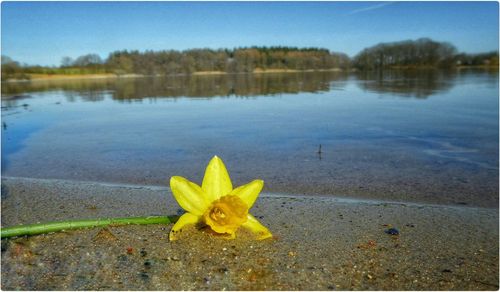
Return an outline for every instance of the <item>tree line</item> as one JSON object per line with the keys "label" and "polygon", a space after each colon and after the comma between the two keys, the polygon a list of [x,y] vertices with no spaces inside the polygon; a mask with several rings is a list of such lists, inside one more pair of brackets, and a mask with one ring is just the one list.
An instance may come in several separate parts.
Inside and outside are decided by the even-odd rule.
{"label": "tree line", "polygon": [[494,52],[475,54],[458,53],[455,46],[446,42],[437,42],[427,38],[416,39],[392,43],[382,43],[363,50],[352,60],[352,65],[359,69],[409,68],[420,68],[424,67],[435,68],[448,68],[458,66],[498,66],[498,52]]}
{"label": "tree line", "polygon": [[390,68],[475,66],[481,65],[498,66],[498,52],[470,55],[472,54],[458,53],[454,45],[444,42],[437,42],[426,38],[422,39],[380,44],[365,49],[352,58],[343,53],[332,52],[323,48],[303,48],[279,46],[271,47],[246,47],[231,49],[192,49],[180,51],[176,50],[148,51],[143,52],[126,50],[112,52],[105,60],[96,54],[87,54],[74,59],[64,56],[59,67],[36,66],[22,65],[8,57],[2,55],[2,81],[10,78],[19,79],[27,78],[32,74],[88,74],[111,73],[119,75],[131,74],[150,75],[170,75],[189,74],[201,72],[249,73],[261,70],[322,70],[339,69],[346,70],[352,68],[363,70],[370,70]]}
{"label": "tree line", "polygon": [[[165,75],[190,74],[196,72],[206,72],[249,73],[258,70],[280,69],[299,70],[312,70],[338,68],[348,68],[350,61],[346,54],[335,53],[324,49],[314,48],[268,47],[249,47],[251,48],[223,49],[193,49],[182,51],[173,50],[140,52],[128,50],[112,52],[104,62],[99,63],[107,72],[119,74]],[[75,63],[71,65],[66,67],[75,67]]]}

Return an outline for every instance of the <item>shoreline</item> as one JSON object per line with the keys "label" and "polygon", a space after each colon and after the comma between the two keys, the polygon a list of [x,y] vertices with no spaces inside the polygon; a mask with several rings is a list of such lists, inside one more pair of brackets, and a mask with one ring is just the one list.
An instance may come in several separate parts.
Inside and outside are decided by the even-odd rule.
{"label": "shoreline", "polygon": [[340,68],[322,69],[308,69],[304,70],[290,69],[267,69],[265,70],[258,68],[251,72],[235,72],[213,71],[199,71],[188,74],[181,74],[163,75],[159,74],[153,75],[133,74],[124,74],[120,75],[113,73],[79,74],[28,74],[31,79],[9,79],[1,82],[4,83],[23,83],[32,82],[55,81],[83,80],[102,79],[138,78],[151,77],[169,77],[192,76],[208,76],[240,74],[251,74],[255,75],[266,74],[302,73],[325,72],[371,72],[396,70],[407,71],[430,70],[453,70],[457,71],[478,69],[479,70],[498,71],[498,66],[489,66],[485,65],[471,66],[462,66],[464,65],[451,68],[423,67],[401,66],[380,69],[362,70],[354,68],[344,69]]}
{"label": "shoreline", "polygon": [[[444,204],[426,202],[410,201],[383,199],[385,198],[368,198],[360,196],[356,196],[340,194],[311,194],[284,192],[266,191],[264,189],[259,197],[274,198],[310,199],[310,198],[331,200],[332,202],[341,203],[375,205],[382,205],[380,204],[391,205],[422,207],[451,208],[467,208],[476,209],[499,210],[499,206],[491,207],[468,205],[449,204],[443,203]],[[57,184],[59,183],[91,185],[114,188],[126,188],[144,190],[171,192],[170,187],[162,185],[150,185],[130,183],[93,181],[64,179],[41,178],[6,176],[2,176],[1,180],[12,181],[21,180],[23,181],[36,183],[37,182],[41,182]]]}
{"label": "shoreline", "polygon": [[306,70],[284,69],[271,69],[265,70],[257,69],[252,72],[238,72],[232,73],[220,71],[200,71],[189,74],[158,75],[127,74],[119,75],[113,73],[91,74],[27,74],[32,78],[28,79],[9,79],[1,83],[23,83],[30,82],[53,81],[81,80],[102,79],[138,78],[151,77],[166,77],[195,76],[231,75],[232,74],[256,74],[254,75],[264,74],[299,73],[324,72],[338,72],[351,71],[338,68],[333,68],[331,69],[310,69]]}
{"label": "shoreline", "polygon": [[[498,290],[498,209],[473,208],[464,206],[440,206],[375,203],[355,201],[343,201],[328,197],[288,196],[263,194],[249,212],[273,232],[273,239],[255,242],[247,231],[239,230],[235,240],[220,239],[194,226],[187,227],[178,241],[170,242],[167,235],[172,225],[135,225],[75,230],[44,235],[6,239],[2,240],[2,273],[1,282],[3,290],[317,290]],[[180,210],[168,188],[80,182],[14,178],[2,177],[2,226],[74,219],[179,214]],[[398,233],[388,234],[390,228],[396,228]]]}

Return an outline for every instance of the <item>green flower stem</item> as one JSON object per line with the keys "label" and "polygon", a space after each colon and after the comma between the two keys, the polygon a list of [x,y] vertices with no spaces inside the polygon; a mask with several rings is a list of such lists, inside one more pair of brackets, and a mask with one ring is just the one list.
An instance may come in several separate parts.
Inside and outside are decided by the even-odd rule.
{"label": "green flower stem", "polygon": [[60,231],[65,230],[99,227],[113,225],[121,225],[136,224],[140,225],[153,224],[168,224],[173,223],[179,218],[176,216],[147,216],[145,217],[112,218],[104,219],[69,220],[67,221],[32,224],[1,228],[1,238],[5,238],[17,236],[34,235]]}

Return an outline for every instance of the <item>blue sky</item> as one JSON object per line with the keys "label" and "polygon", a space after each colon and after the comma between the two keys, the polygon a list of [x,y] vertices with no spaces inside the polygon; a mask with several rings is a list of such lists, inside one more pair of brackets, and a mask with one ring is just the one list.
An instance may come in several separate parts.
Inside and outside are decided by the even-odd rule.
{"label": "blue sky", "polygon": [[321,47],[353,56],[364,48],[380,43],[425,37],[453,43],[459,50],[471,53],[498,50],[498,2],[181,2],[2,2],[1,22],[2,54],[24,63],[46,65],[59,65],[63,56],[75,57],[89,53],[96,53],[105,58],[112,51],[125,49],[148,50],[203,48],[228,48],[257,45],[279,45],[305,47],[310,46]]}

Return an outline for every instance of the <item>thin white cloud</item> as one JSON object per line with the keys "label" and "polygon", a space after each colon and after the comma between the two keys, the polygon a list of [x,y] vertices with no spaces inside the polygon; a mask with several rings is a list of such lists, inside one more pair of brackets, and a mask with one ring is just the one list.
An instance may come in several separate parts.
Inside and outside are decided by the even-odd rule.
{"label": "thin white cloud", "polygon": [[384,3],[380,3],[373,5],[357,9],[349,12],[348,15],[351,15],[369,11],[379,9],[384,7],[396,3],[394,2],[382,2]]}

